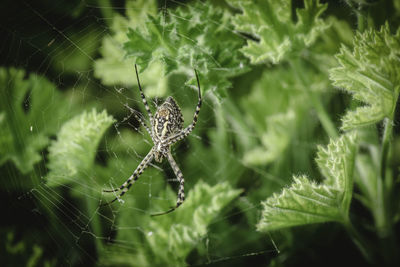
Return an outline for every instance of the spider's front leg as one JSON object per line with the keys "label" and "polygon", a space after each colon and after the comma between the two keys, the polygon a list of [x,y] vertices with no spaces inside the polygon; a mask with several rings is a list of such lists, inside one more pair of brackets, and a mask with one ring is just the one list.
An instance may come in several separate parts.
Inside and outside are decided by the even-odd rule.
{"label": "spider's front leg", "polygon": [[197,78],[198,90],[198,104],[197,104],[192,123],[187,127],[181,131],[177,134],[169,137],[165,140],[163,140],[163,145],[165,146],[169,146],[178,141],[181,140],[190,134],[193,130],[197,123],[199,113],[201,109],[202,104],[202,100],[200,84],[198,75],[196,70],[195,69],[196,80]]}
{"label": "spider's front leg", "polygon": [[128,109],[130,110],[130,111],[139,122],[146,130],[148,133],[152,138],[153,142],[155,141],[153,137],[152,131],[151,130],[147,124],[146,124],[145,120],[140,117],[137,113],[137,111],[133,109],[127,104],[123,105]]}
{"label": "spider's front leg", "polygon": [[136,63],[135,65],[135,69],[138,85],[140,92],[142,100],[146,110],[149,117],[150,122],[151,124],[153,120],[153,116],[151,112],[150,108],[148,104],[145,96],[142,89],[139,78],[137,67]]}
{"label": "spider's front leg", "polygon": [[178,198],[177,199],[176,206],[165,212],[163,212],[150,215],[153,216],[157,216],[167,214],[175,210],[176,209],[183,203],[185,199],[184,188],[184,178],[182,173],[174,159],[172,155],[170,150],[169,150],[166,156],[179,182]]}

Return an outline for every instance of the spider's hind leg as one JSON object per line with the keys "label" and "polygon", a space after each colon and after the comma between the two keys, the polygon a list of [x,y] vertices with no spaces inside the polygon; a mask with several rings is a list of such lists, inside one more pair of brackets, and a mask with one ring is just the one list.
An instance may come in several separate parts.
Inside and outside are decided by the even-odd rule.
{"label": "spider's hind leg", "polygon": [[178,180],[180,184],[179,187],[178,196],[176,204],[176,206],[171,208],[167,211],[159,213],[153,214],[150,215],[153,216],[157,216],[167,214],[175,210],[183,203],[185,199],[184,188],[184,178],[182,173],[175,161],[170,151],[168,151],[167,156],[167,158]]}
{"label": "spider's hind leg", "polygon": [[132,185],[139,177],[148,166],[154,158],[153,149],[146,155],[146,156],[142,161],[137,168],[129,178],[118,188],[107,190],[103,190],[103,192],[112,193],[122,191],[111,201],[101,205],[102,206],[110,204],[118,200],[129,190]]}
{"label": "spider's hind leg", "polygon": [[114,188],[116,189],[107,190],[103,190],[103,192],[108,193],[118,192],[118,191],[122,189],[120,188]]}

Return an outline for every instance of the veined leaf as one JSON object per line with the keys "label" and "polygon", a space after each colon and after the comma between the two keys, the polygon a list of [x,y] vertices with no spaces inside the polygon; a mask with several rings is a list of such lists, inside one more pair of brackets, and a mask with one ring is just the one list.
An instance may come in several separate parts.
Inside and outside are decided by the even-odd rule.
{"label": "veined leaf", "polygon": [[[145,247],[143,243],[139,243],[135,249],[135,253],[130,249],[125,252],[119,247],[109,247],[101,260],[102,265],[113,266],[121,261],[121,252],[124,256],[123,259],[125,264],[128,263],[139,266],[160,266],[167,265],[180,266],[185,265],[185,260],[188,255],[202,240],[207,233],[207,227],[223,208],[226,205],[240,194],[241,190],[234,189],[226,182],[221,183],[211,187],[200,180],[188,194],[187,198],[181,207],[167,216],[151,217],[146,214],[142,215],[133,209],[127,210],[120,219],[119,227],[124,228],[125,224],[128,228],[132,228],[132,217],[137,218],[134,220],[140,220],[140,225],[146,225],[146,227],[141,226],[140,233],[143,234],[143,240],[149,245]],[[168,189],[168,199],[176,200],[176,194]],[[117,238],[125,240],[125,231],[119,231]],[[150,258],[142,255],[154,255]],[[151,262],[147,261],[151,258]],[[134,231],[138,232],[136,228]]]}
{"label": "veined leaf", "polygon": [[10,159],[22,173],[27,173],[33,170],[33,165],[43,159],[39,152],[49,144],[49,136],[57,131],[59,126],[59,122],[67,118],[70,113],[66,111],[67,107],[67,103],[61,93],[57,91],[56,86],[43,77],[33,74],[25,78],[25,71],[12,68],[6,69],[0,67],[0,165]]}
{"label": "veined leaf", "polygon": [[278,63],[288,57],[292,52],[299,51],[313,44],[316,39],[329,25],[319,18],[327,7],[327,4],[320,4],[318,0],[304,0],[304,9],[296,9],[297,22],[294,22],[292,16],[292,5],[290,0],[271,1],[263,0],[250,1],[230,0],[229,2],[244,12],[235,16],[234,23],[236,30],[250,34],[259,39],[260,41],[248,40],[246,45],[241,50],[250,60],[254,64],[266,62]]}
{"label": "veined leaf", "polygon": [[[231,85],[227,78],[243,73],[247,70],[245,66],[246,59],[237,51],[244,43],[243,38],[234,32],[230,20],[230,13],[212,5],[207,5],[197,1],[194,5],[179,7],[175,11],[160,12],[155,16],[149,16],[144,27],[129,28],[128,39],[124,46],[128,57],[133,57],[140,67],[140,71],[144,70],[151,64],[155,62],[162,62],[165,67],[166,74],[176,71],[187,74],[193,77],[189,83],[196,84],[193,75],[193,68],[197,69],[200,76],[203,91],[212,90],[222,92]],[[218,35],[218,40],[214,37]]]}
{"label": "veined leaf", "polygon": [[358,33],[353,41],[354,47],[352,51],[348,48],[343,46],[340,52],[336,57],[340,66],[330,70],[330,77],[334,85],[352,93],[354,98],[366,104],[366,106],[360,107],[353,111],[348,112],[343,119],[342,129],[347,130],[372,124],[378,122],[386,117],[391,118],[393,115],[399,93],[400,74],[400,28],[395,35],[391,35],[388,23],[378,31],[370,29],[362,33]]}
{"label": "veined leaf", "polygon": [[294,182],[289,188],[285,188],[280,194],[275,194],[262,203],[263,207],[262,218],[257,226],[258,230],[263,231],[275,230],[287,227],[316,223],[332,221],[336,221],[344,223],[348,220],[348,214],[353,185],[353,171],[356,148],[355,136],[352,134],[342,135],[338,140],[332,142],[325,148],[319,147],[317,162],[322,174],[325,176],[325,180],[320,184],[310,181],[306,176],[298,177],[294,177]]}
{"label": "veined leaf", "polygon": [[85,112],[73,118],[63,125],[57,137],[57,141],[53,141],[49,149],[49,160],[48,167],[50,171],[47,177],[48,186],[56,186],[62,184],[70,183],[76,179],[81,179],[80,175],[90,172],[94,163],[94,159],[99,141],[106,130],[114,121],[112,117],[107,115],[106,111],[99,113],[93,109],[91,112]]}
{"label": "veined leaf", "polygon": [[347,214],[351,199],[353,186],[353,172],[356,149],[355,140],[355,135],[351,134],[343,136],[336,141],[331,141],[326,148],[319,146],[316,161],[321,172],[325,178],[323,184],[329,187],[337,189],[341,191],[342,197],[337,199],[341,201],[340,205],[341,211]]}
{"label": "veined leaf", "polygon": [[[218,184],[212,187],[200,180],[188,194],[188,198],[182,206],[182,210],[177,210],[173,216],[163,217],[162,228],[158,222],[151,220],[149,227],[153,231],[153,235],[147,238],[152,248],[156,252],[161,244],[165,244],[169,249],[166,254],[160,255],[167,262],[172,255],[170,253],[174,254],[176,258],[184,259],[195,246],[206,234],[208,225],[222,209],[227,204],[240,194],[241,190],[234,189],[226,182]],[[175,193],[173,199],[176,199]]]}

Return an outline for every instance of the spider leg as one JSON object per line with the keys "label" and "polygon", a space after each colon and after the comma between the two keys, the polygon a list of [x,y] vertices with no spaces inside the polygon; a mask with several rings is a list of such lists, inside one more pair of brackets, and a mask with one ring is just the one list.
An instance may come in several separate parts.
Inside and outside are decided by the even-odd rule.
{"label": "spider leg", "polygon": [[149,215],[154,217],[155,216],[157,216],[164,215],[169,213],[175,210],[177,208],[175,207],[172,208],[165,212],[162,212]]}
{"label": "spider leg", "polygon": [[153,116],[151,112],[150,108],[148,104],[145,96],[142,89],[139,78],[137,67],[136,63],[135,65],[135,69],[137,78],[138,86],[140,91],[141,97],[150,120],[150,124],[154,123],[153,122]]}
{"label": "spider leg", "polygon": [[179,207],[184,201],[185,200],[184,187],[184,178],[182,173],[174,159],[172,155],[170,149],[167,154],[167,158],[179,182],[179,187],[178,196],[176,204],[176,206],[168,210],[169,211],[153,214],[150,216],[157,216],[167,214],[173,211]]}
{"label": "spider leg", "polygon": [[177,134],[168,138],[164,141],[164,145],[170,145],[180,140],[181,140],[190,134],[194,128],[197,122],[202,103],[201,91],[199,79],[196,69],[194,69],[197,81],[198,87],[198,104],[197,104],[192,123],[187,127]]}
{"label": "spider leg", "polygon": [[145,157],[130,177],[118,188],[111,190],[103,190],[103,192],[108,192],[106,193],[122,191],[117,197],[111,201],[101,205],[102,206],[110,204],[121,198],[130,188],[132,185],[139,177],[152,161],[154,156],[153,152],[153,148]]}
{"label": "spider leg", "polygon": [[136,113],[137,111],[131,108],[126,104],[125,103],[125,107],[129,109],[132,113],[134,116],[146,130],[151,137],[152,137],[152,133],[150,129],[144,120]]}

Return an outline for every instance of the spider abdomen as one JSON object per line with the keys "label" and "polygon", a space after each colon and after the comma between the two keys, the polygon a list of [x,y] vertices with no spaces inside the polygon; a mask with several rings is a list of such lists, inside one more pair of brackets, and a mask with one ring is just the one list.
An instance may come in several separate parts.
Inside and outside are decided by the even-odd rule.
{"label": "spider abdomen", "polygon": [[183,116],[181,110],[176,102],[172,97],[168,97],[166,100],[157,110],[154,117],[154,122],[153,129],[155,134],[159,139],[160,141],[165,139],[179,132],[183,129]]}

